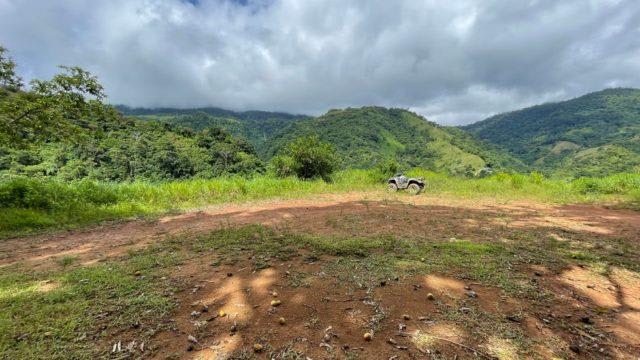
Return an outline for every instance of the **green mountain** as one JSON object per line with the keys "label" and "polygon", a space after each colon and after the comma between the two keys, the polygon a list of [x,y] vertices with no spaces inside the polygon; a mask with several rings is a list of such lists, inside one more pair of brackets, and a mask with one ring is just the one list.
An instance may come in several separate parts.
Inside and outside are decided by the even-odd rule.
{"label": "green mountain", "polygon": [[340,110],[332,110],[320,117],[293,122],[283,129],[265,144],[264,149],[267,158],[273,156],[288,143],[300,136],[316,135],[323,141],[333,144],[343,159],[343,166],[362,168],[370,167],[382,161],[393,159],[405,167],[421,166],[435,170],[459,174],[473,172],[489,163],[498,168],[524,168],[519,161],[475,139],[469,134],[457,128],[443,127],[431,122],[416,114],[402,109],[390,109],[379,107],[365,107]]}
{"label": "green mountain", "polygon": [[531,167],[542,171],[561,175],[596,176],[617,172],[627,172],[640,171],[640,89],[605,89],[566,101],[540,105],[513,112],[497,115],[462,128],[480,138],[502,148]]}
{"label": "green mountain", "polygon": [[265,143],[284,128],[293,122],[309,118],[305,116],[278,112],[254,111],[236,112],[213,107],[190,109],[160,108],[155,109],[139,108],[131,108],[124,106],[116,106],[117,109],[125,115],[133,116],[139,119],[149,121],[157,121],[191,128],[198,130],[215,127],[223,129],[235,136],[243,138],[250,142],[256,149],[258,153],[265,154]]}

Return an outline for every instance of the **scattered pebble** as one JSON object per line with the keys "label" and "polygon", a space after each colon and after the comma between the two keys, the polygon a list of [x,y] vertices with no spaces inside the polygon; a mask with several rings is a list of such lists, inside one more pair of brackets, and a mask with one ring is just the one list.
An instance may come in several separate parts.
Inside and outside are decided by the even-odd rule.
{"label": "scattered pebble", "polygon": [[285,325],[286,323],[286,321],[284,317],[280,317],[278,320],[278,323],[281,325]]}
{"label": "scattered pebble", "polygon": [[397,343],[393,338],[389,338],[387,341],[387,343],[391,344],[392,345],[397,345]]}
{"label": "scattered pebble", "polygon": [[226,316],[226,312],[222,310],[220,310],[218,314],[219,317],[224,317]]}
{"label": "scattered pebble", "polygon": [[435,298],[433,294],[432,293],[428,293],[427,295],[427,299],[431,301],[435,300]]}
{"label": "scattered pebble", "polygon": [[228,276],[226,277],[229,277],[233,276],[233,273],[229,272],[228,271],[226,275]]}
{"label": "scattered pebble", "polygon": [[261,352],[263,350],[263,346],[260,344],[259,343],[255,343],[253,346],[254,352]]}
{"label": "scattered pebble", "polygon": [[198,341],[194,336],[190,335],[188,335],[188,341],[192,343],[198,343]]}
{"label": "scattered pebble", "polygon": [[477,293],[474,291],[467,291],[467,293],[466,293],[469,298],[477,298]]}
{"label": "scattered pebble", "polygon": [[281,305],[281,301],[279,300],[272,300],[270,304],[273,307],[277,307],[277,306]]}
{"label": "scattered pebble", "polygon": [[411,318],[408,314],[404,314],[403,317],[404,320],[411,320]]}
{"label": "scattered pebble", "polygon": [[458,310],[461,312],[465,314],[466,314],[470,313],[471,309],[467,307],[462,307]]}
{"label": "scattered pebble", "polygon": [[191,314],[192,317],[196,317],[200,316],[201,313],[198,311],[192,311]]}
{"label": "scattered pebble", "polygon": [[365,341],[369,341],[372,340],[372,334],[368,332],[364,333],[363,337]]}
{"label": "scattered pebble", "polygon": [[580,318],[580,321],[586,324],[592,324],[594,323],[592,319],[590,317],[586,316]]}

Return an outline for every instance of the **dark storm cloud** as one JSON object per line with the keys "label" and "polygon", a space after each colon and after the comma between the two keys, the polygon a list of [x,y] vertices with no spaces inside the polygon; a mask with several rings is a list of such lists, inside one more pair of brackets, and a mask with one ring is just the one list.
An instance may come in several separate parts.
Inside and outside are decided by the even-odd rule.
{"label": "dark storm cloud", "polygon": [[640,86],[640,2],[636,0],[425,1],[405,0],[388,1],[200,0],[119,0],[107,1],[71,0],[50,1],[0,0],[0,43],[10,49],[25,78],[51,76],[56,70],[53,64],[80,65],[99,75],[113,102],[137,106],[217,106],[235,109],[262,109],[318,114],[331,108],[374,104],[410,108],[442,123],[467,123],[498,112],[546,101],[560,100],[610,86]]}

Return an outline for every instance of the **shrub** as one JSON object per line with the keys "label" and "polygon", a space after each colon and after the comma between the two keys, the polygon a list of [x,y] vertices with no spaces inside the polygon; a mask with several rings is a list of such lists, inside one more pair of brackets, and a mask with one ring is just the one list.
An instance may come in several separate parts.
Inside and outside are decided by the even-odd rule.
{"label": "shrub", "polygon": [[314,136],[299,138],[287,145],[282,153],[272,163],[276,173],[282,176],[288,176],[290,172],[294,173],[298,178],[305,179],[321,178],[324,180],[328,180],[333,172],[337,169],[339,161],[336,151],[330,144],[321,142],[318,138]]}
{"label": "shrub", "polygon": [[279,155],[272,158],[269,167],[269,172],[278,177],[284,178],[285,177],[294,176],[295,174],[293,170],[293,160],[291,157],[283,155]]}

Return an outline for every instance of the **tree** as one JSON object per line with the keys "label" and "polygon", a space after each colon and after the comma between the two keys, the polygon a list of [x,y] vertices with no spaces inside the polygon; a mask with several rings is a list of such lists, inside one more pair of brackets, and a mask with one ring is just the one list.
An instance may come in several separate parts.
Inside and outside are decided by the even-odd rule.
{"label": "tree", "polygon": [[286,176],[292,173],[298,177],[304,179],[321,178],[325,180],[329,179],[331,174],[337,169],[339,162],[338,156],[332,145],[322,142],[315,136],[309,136],[307,137],[301,137],[288,144],[280,155],[276,157],[272,163],[272,167],[276,174],[282,176]]}
{"label": "tree", "polygon": [[0,96],[7,92],[15,92],[20,90],[23,86],[22,79],[16,75],[15,70],[16,63],[5,55],[7,51],[4,47],[0,46]]}
{"label": "tree", "polygon": [[95,76],[78,67],[71,67],[61,66],[63,72],[55,76],[50,80],[31,80],[29,89],[23,89],[22,81],[15,73],[15,63],[9,58],[5,56],[6,50],[0,46],[0,86],[2,90],[0,97],[0,143],[7,143],[14,146],[24,145],[28,143],[52,141],[71,138],[75,137],[86,123],[87,118],[99,119],[109,115],[113,110],[101,102],[105,96],[101,85]]}

